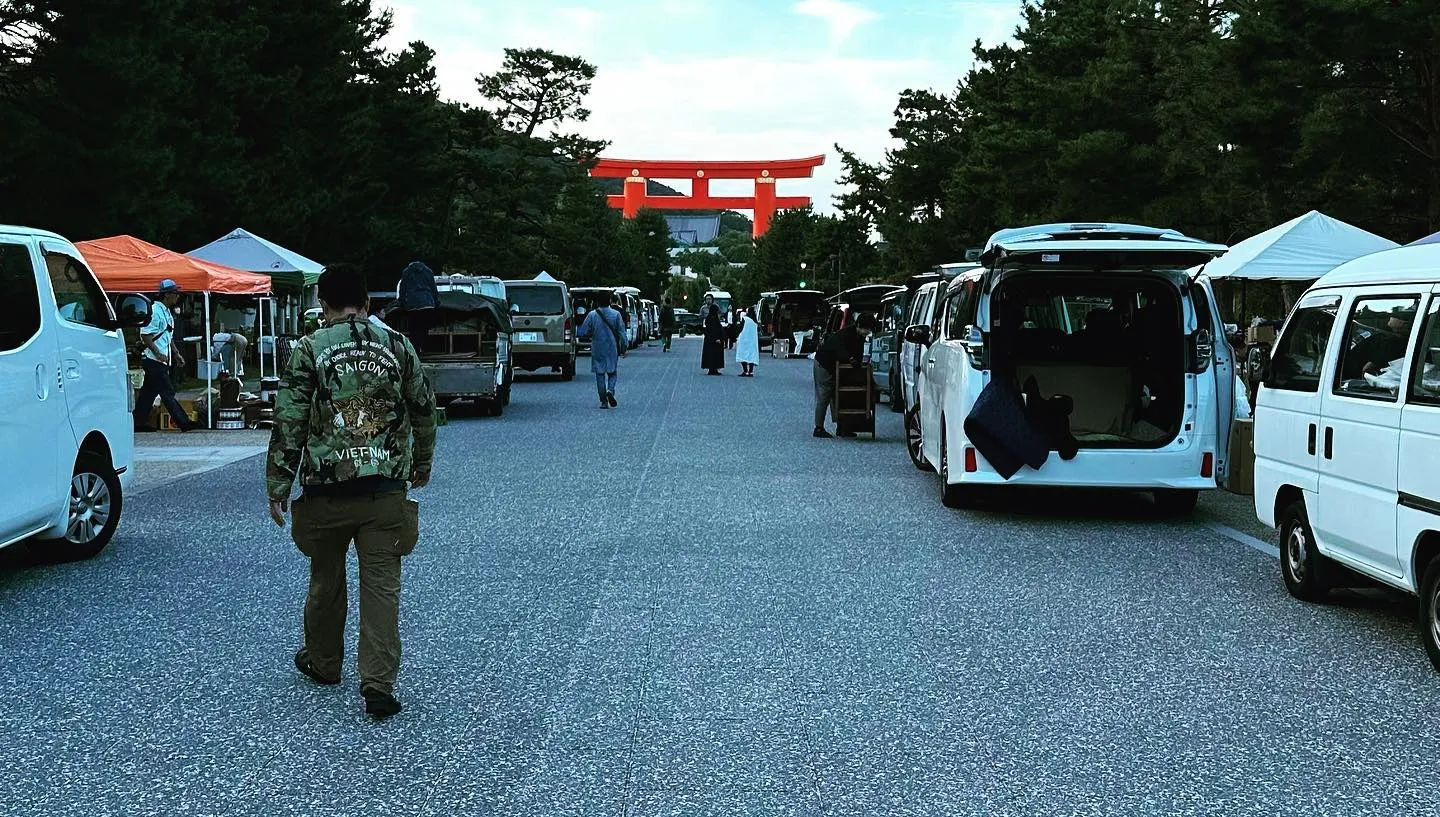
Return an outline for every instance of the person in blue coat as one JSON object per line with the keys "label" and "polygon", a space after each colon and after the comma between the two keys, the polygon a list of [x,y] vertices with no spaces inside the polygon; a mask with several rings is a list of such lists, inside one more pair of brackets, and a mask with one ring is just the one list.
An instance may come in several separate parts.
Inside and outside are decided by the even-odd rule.
{"label": "person in blue coat", "polygon": [[619,310],[619,295],[614,294],[609,306],[601,306],[593,310],[587,316],[578,331],[579,338],[591,340],[591,371],[595,375],[601,410],[618,406],[615,395],[618,372],[618,359],[625,356],[626,338],[623,322]]}

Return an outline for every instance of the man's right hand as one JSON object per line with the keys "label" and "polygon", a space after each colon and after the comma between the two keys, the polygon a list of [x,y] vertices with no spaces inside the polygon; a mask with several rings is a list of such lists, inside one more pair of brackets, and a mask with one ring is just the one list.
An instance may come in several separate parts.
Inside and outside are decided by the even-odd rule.
{"label": "man's right hand", "polygon": [[415,473],[410,476],[410,489],[420,489],[426,487],[430,480],[430,475],[427,471],[426,473]]}

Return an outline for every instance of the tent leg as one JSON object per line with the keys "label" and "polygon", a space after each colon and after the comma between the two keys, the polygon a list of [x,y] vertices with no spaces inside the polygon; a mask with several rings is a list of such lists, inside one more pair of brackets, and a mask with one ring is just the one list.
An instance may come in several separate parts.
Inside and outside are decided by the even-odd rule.
{"label": "tent leg", "polygon": [[277,378],[281,375],[278,369],[278,354],[279,334],[277,330],[277,320],[275,308],[275,300],[272,298],[268,300],[271,321],[272,347],[272,376]]}
{"label": "tent leg", "polygon": [[214,428],[213,415],[213,400],[211,396],[213,375],[213,368],[210,364],[210,348],[213,342],[213,334],[211,326],[211,309],[210,294],[207,290],[204,294],[204,310],[205,332],[201,345],[201,349],[206,359],[206,390],[205,399],[207,411],[207,422],[206,429]]}
{"label": "tent leg", "polygon": [[259,377],[262,382],[264,378],[264,361],[263,348],[264,326],[264,315],[266,300],[262,295],[257,302],[257,347],[259,364]]}

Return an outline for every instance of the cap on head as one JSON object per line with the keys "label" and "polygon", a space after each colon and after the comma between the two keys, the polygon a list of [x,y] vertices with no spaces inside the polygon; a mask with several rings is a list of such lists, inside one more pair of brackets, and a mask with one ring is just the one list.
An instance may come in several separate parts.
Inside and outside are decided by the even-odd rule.
{"label": "cap on head", "polygon": [[161,281],[158,287],[157,293],[164,294],[181,291],[181,287],[172,279],[167,278]]}

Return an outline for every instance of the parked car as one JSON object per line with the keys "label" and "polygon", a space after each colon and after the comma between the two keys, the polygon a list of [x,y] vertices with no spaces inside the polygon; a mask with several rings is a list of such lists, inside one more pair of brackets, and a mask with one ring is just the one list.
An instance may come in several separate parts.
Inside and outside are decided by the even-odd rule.
{"label": "parked car", "polygon": [[647,340],[647,329],[639,289],[632,287],[616,287],[615,291],[619,293],[622,299],[622,313],[625,323],[629,348],[636,348]]}
{"label": "parked car", "polygon": [[653,301],[646,299],[641,299],[641,308],[645,326],[646,340],[651,340],[659,337],[659,327],[658,310],[657,305]]}
{"label": "parked car", "polygon": [[703,334],[703,321],[699,315],[682,308],[674,308],[677,335],[684,337],[688,334]]}
{"label": "parked car", "polygon": [[[935,327],[911,327],[908,339],[926,346],[917,411],[907,415],[917,426],[923,464],[940,471],[941,501],[954,508],[971,503],[976,487],[1011,484],[1152,490],[1158,506],[1170,513],[1189,513],[1202,490],[1224,485],[1229,436],[1235,410],[1233,362],[1227,344],[1216,340],[1223,323],[1208,282],[1187,271],[1225,252],[1226,248],[1167,230],[1114,223],[1031,227],[999,232],[987,242],[980,269],[960,274],[946,289],[942,313]],[[1034,394],[1022,402],[1022,389]]]}
{"label": "parked car", "polygon": [[52,232],[0,225],[0,286],[8,303],[6,320],[0,324],[0,464],[0,548],[34,536],[44,541],[45,551],[61,559],[93,558],[107,546],[119,526],[126,492],[133,477],[134,426],[125,342],[121,329],[143,327],[150,318],[150,302],[142,296],[128,294],[112,304],[74,244]]}
{"label": "parked car", "polygon": [[576,332],[569,289],[563,282],[533,280],[505,281],[514,333],[512,351],[513,365],[529,372],[545,369],[558,373],[567,381],[575,377],[577,351]]}
{"label": "parked car", "polygon": [[1360,583],[1358,575],[1419,597],[1421,641],[1433,665],[1440,671],[1440,473],[1435,464],[1440,461],[1440,245],[1421,245],[1383,251],[1348,262],[1317,281],[1297,303],[1285,325],[1260,381],[1254,419],[1254,499],[1257,517],[1280,532],[1282,582],[1294,597],[1313,602],[1325,600],[1331,588]]}
{"label": "parked car", "polygon": [[815,290],[784,290],[776,293],[774,325],[770,332],[773,338],[787,339],[791,341],[790,356],[805,356],[815,351],[818,334],[828,314],[829,308],[826,293]]}
{"label": "parked car", "polygon": [[[918,404],[917,393],[919,376],[922,365],[922,354],[926,347],[909,338],[908,327],[919,325],[932,326],[939,304],[943,303],[943,293],[947,283],[936,275],[934,280],[919,283],[910,302],[910,306],[904,319],[905,329],[901,334],[902,338],[899,367],[900,386],[898,390],[903,410],[907,413]],[[918,440],[918,435],[910,440],[912,457],[919,457]]]}
{"label": "parked car", "polygon": [[828,299],[829,310],[817,339],[817,346],[823,343],[828,335],[849,325],[861,314],[869,314],[879,321],[883,298],[902,288],[892,285],[882,285],[866,285],[846,290]]}
{"label": "parked car", "polygon": [[[509,401],[513,377],[513,365],[510,354],[512,333],[509,306],[505,299],[495,297],[497,284],[503,289],[501,279],[488,277],[436,276],[442,320],[432,325],[416,348],[439,405],[447,405],[456,400],[469,400],[483,406],[491,416],[501,416]],[[385,315],[384,322],[396,330],[408,334],[409,317],[405,309],[396,309]]]}
{"label": "parked car", "polygon": [[893,404],[898,404],[899,378],[896,372],[899,359],[898,347],[899,335],[903,330],[903,300],[907,290],[897,288],[882,298],[877,312],[878,328],[869,341],[872,370],[872,377],[878,401],[883,394],[883,401]]}

